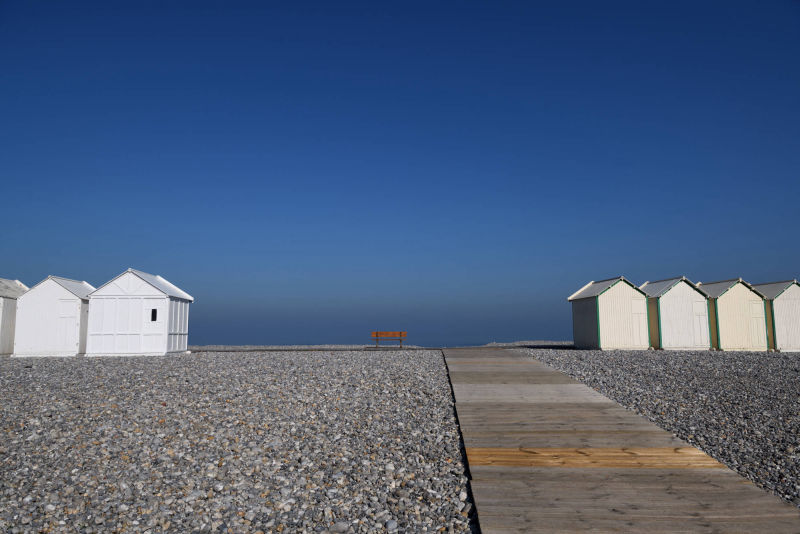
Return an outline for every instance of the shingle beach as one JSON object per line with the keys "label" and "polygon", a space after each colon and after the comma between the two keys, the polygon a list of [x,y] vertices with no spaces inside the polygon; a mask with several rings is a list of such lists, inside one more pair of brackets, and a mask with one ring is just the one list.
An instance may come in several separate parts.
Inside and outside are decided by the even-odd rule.
{"label": "shingle beach", "polygon": [[0,359],[0,532],[387,532],[469,532],[471,509],[449,383],[442,357],[439,351],[325,352],[207,352],[177,357]]}

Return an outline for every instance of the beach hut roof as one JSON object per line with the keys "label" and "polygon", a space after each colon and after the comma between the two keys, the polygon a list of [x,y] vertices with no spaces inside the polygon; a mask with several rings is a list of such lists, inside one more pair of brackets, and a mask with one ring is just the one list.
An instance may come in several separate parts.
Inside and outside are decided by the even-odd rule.
{"label": "beach hut roof", "polygon": [[623,276],[613,278],[599,281],[591,281],[568,298],[568,301],[578,300],[586,298],[597,297],[616,284],[620,282],[626,283],[639,293],[646,294]]}
{"label": "beach hut roof", "polygon": [[684,276],[650,282],[646,282],[639,288],[646,293],[648,297],[652,297],[657,298],[662,296],[679,283],[683,281],[687,282],[691,287],[702,294],[703,292],[698,289],[697,286]]}
{"label": "beach hut roof", "polygon": [[762,284],[754,284],[753,287],[766,298],[771,300],[777,297],[789,288],[792,284],[800,285],[796,279],[786,281],[766,283]]}
{"label": "beach hut roof", "polygon": [[14,299],[18,298],[21,295],[28,290],[28,287],[18,280],[9,280],[0,278],[0,297]]}
{"label": "beach hut roof", "polygon": [[98,291],[118,278],[127,273],[131,273],[138,277],[161,292],[168,296],[190,301],[194,301],[193,297],[159,275],[154,275],[130,268],[124,272],[110,280],[101,286],[96,290]]}
{"label": "beach hut roof", "polygon": [[696,286],[710,298],[719,298],[731,288],[738,283],[741,283],[758,294],[763,297],[763,295],[750,284],[746,282],[741,278],[706,283],[698,282]]}

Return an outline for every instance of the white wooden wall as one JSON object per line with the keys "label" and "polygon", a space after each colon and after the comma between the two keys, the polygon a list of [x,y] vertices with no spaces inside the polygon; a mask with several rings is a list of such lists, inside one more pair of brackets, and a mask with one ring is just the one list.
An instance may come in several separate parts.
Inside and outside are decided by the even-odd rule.
{"label": "white wooden wall", "polygon": [[717,299],[718,318],[720,337],[720,349],[731,351],[767,351],[767,345],[764,300],[741,283],[738,283]]}
{"label": "white wooden wall", "polygon": [[81,340],[81,335],[85,335],[85,315],[82,311],[82,300],[53,281],[48,279],[21,296],[17,300],[14,356],[74,356],[85,350],[85,337]]}
{"label": "white wooden wall", "polygon": [[189,302],[184,300],[174,298],[170,298],[169,305],[169,325],[168,329],[169,335],[167,351],[169,352],[186,351],[188,346],[188,324]]}
{"label": "white wooden wall", "polygon": [[573,340],[576,348],[591,349],[598,349],[597,315],[597,302],[595,297],[572,301],[573,321]]}
{"label": "white wooden wall", "polygon": [[[136,354],[165,354],[167,345],[168,298],[154,291],[154,296],[94,296],[90,298],[88,347],[87,355]],[[152,320],[153,309],[157,311],[155,321]]]}
{"label": "white wooden wall", "polygon": [[646,297],[624,282],[618,282],[599,296],[600,336],[600,344],[602,349],[645,349],[649,348],[646,301]]}
{"label": "white wooden wall", "polygon": [[683,281],[675,286],[660,298],[660,319],[662,348],[676,350],[680,349],[699,350],[708,350],[710,346],[707,299]]}
{"label": "white wooden wall", "polygon": [[800,352],[800,287],[794,284],[773,301],[773,305],[775,320],[775,331],[777,346],[778,350],[788,352]]}

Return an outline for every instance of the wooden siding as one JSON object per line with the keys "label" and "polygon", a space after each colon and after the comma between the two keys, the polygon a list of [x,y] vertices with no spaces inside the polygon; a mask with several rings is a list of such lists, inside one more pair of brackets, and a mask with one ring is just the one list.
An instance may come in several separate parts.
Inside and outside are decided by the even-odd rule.
{"label": "wooden siding", "polygon": [[190,303],[188,301],[171,297],[169,301],[168,339],[167,344],[167,352],[179,352],[186,351],[188,346],[188,315]]}
{"label": "wooden siding", "polygon": [[648,320],[650,344],[653,348],[659,349],[661,348],[659,338],[660,329],[658,311],[658,298],[647,298],[648,314]]}
{"label": "wooden siding", "polygon": [[708,306],[706,297],[695,290],[688,283],[681,281],[660,298],[661,336],[662,348],[676,350],[684,349],[697,350],[709,350],[709,338]]}
{"label": "wooden siding", "polygon": [[776,343],[775,335],[774,312],[774,302],[769,299],[766,303],[766,310],[767,336],[768,346],[770,350],[777,350]]}
{"label": "wooden siding", "polygon": [[800,351],[800,288],[795,283],[783,293],[776,298],[773,302],[775,314],[775,334],[778,350],[789,352],[796,352]]}
{"label": "wooden siding", "polygon": [[712,348],[719,350],[719,333],[718,324],[717,303],[716,299],[708,299],[709,326],[709,330]]}
{"label": "wooden siding", "polygon": [[650,347],[648,332],[646,297],[642,294],[624,282],[618,282],[598,297],[599,302],[600,332],[600,345],[602,349],[646,349]]}
{"label": "wooden siding", "polygon": [[593,349],[599,348],[598,343],[598,334],[597,301],[595,297],[572,301],[573,321],[573,340],[576,348]]}
{"label": "wooden siding", "polygon": [[717,299],[718,303],[719,339],[722,350],[741,351],[767,351],[766,323],[764,300],[757,294],[741,283],[738,283]]}

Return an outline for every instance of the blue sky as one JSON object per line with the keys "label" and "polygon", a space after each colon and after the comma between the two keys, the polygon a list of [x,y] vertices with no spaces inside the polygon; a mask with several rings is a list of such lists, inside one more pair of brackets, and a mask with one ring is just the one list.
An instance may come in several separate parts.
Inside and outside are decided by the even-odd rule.
{"label": "blue sky", "polygon": [[410,343],[437,345],[520,339],[570,339],[571,321],[567,296],[588,281],[623,274],[637,283],[681,274],[703,281],[741,276],[753,282],[800,277],[798,194],[800,189],[800,3],[704,2],[395,3],[129,2],[42,2],[0,1],[0,224],[0,276],[34,283],[51,273],[86,280],[97,286],[130,266],[165,276],[196,297],[190,316],[190,343],[359,343],[374,329],[407,329]]}

